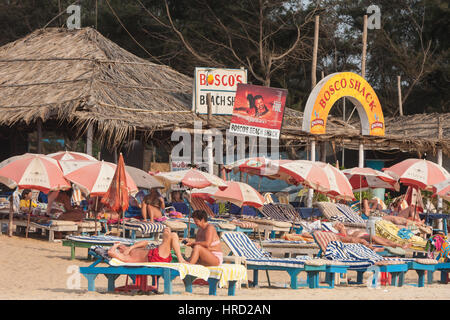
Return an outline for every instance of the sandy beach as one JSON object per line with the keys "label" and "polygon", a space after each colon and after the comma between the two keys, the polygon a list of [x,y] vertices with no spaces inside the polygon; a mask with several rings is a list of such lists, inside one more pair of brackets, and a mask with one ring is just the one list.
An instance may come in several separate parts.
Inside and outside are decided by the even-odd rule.
{"label": "sandy beach", "polygon": [[[20,236],[9,237],[5,235],[0,235],[0,270],[0,282],[1,286],[0,299],[12,300],[21,299],[80,300],[159,300],[201,300],[214,299],[267,300],[332,300],[336,299],[361,300],[385,300],[389,299],[408,300],[426,299],[433,300],[450,299],[450,286],[437,283],[439,276],[437,272],[433,275],[435,282],[422,288],[406,285],[400,288],[383,286],[378,289],[369,288],[365,285],[340,285],[333,289],[317,289],[301,288],[297,290],[293,290],[288,287],[289,277],[286,272],[270,271],[269,276],[273,287],[269,288],[265,272],[259,274],[260,288],[239,288],[234,297],[227,296],[227,290],[219,287],[217,296],[209,296],[207,286],[194,286],[193,294],[184,292],[183,282],[177,277],[173,282],[174,295],[156,294],[139,295],[107,293],[107,279],[103,276],[99,276],[96,281],[96,292],[88,292],[87,287],[87,280],[81,276],[79,289],[68,288],[75,283],[71,277],[76,267],[87,266],[93,262],[86,260],[88,249],[76,248],[76,260],[70,260],[70,248],[62,246],[61,242],[49,242],[42,239],[31,238],[27,239]],[[417,283],[417,275],[415,271],[409,271],[406,276],[406,284]],[[116,282],[116,286],[121,286],[125,284],[126,276],[120,276]],[[302,281],[306,281],[306,274],[301,272],[300,277]],[[349,277],[355,279],[357,272],[350,272]],[[248,271],[248,277],[252,280],[252,272]],[[224,252],[228,254],[228,250],[224,245]],[[160,281],[161,291],[163,290],[162,281]]]}

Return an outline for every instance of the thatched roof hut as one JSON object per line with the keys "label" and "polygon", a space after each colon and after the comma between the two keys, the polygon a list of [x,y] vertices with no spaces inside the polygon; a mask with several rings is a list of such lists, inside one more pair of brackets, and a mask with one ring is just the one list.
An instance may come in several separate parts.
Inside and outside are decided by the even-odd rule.
{"label": "thatched roof hut", "polygon": [[[170,132],[176,128],[193,128],[195,120],[207,123],[207,115],[197,115],[191,111],[193,86],[193,79],[174,70],[167,66],[151,63],[128,52],[103,36],[94,29],[68,30],[64,28],[39,29],[25,37],[0,48],[0,126],[33,126],[38,119],[44,121],[58,121],[63,127],[71,127],[83,133],[91,123],[95,129],[95,139],[110,146],[116,146],[135,137],[137,132],[146,139],[156,132],[165,132],[170,141]],[[403,151],[433,151],[440,145],[446,155],[450,155],[450,114],[443,115],[443,135],[440,140],[436,134],[435,115],[420,116],[421,130],[415,130],[414,123],[418,118],[386,119],[387,136],[383,137],[361,137],[358,122],[347,123],[330,116],[327,123],[327,134],[316,137],[300,130],[303,116],[302,112],[286,108],[280,145],[291,146],[308,143],[312,139],[327,141],[357,150],[359,142],[363,141],[367,149],[399,149]],[[208,125],[224,131],[229,127],[230,116],[213,116]],[[411,130],[405,128],[411,124]]]}

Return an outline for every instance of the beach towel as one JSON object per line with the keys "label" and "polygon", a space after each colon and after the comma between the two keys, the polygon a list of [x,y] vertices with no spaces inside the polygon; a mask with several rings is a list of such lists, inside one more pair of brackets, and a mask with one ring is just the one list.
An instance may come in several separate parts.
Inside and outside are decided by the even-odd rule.
{"label": "beach towel", "polygon": [[219,288],[227,287],[228,281],[238,281],[238,283],[242,282],[247,281],[247,269],[241,264],[222,264],[219,266],[213,266],[207,267],[210,273],[209,278],[219,279]]}
{"label": "beach towel", "polygon": [[344,204],[336,204],[337,209],[344,215],[348,222],[357,223],[365,223],[365,221],[348,206]]}

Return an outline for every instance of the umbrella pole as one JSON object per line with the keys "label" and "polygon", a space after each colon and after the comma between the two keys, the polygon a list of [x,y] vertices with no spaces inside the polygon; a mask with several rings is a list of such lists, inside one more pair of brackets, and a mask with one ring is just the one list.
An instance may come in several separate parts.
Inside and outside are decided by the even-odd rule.
{"label": "umbrella pole", "polygon": [[94,212],[95,230],[94,228],[95,232],[95,234],[98,235],[97,226],[97,217],[98,201],[98,197],[96,197],[96,202]]}
{"label": "umbrella pole", "polygon": [[8,236],[11,237],[12,237],[13,229],[13,198],[14,194],[12,194],[10,198],[10,202],[9,219]]}
{"label": "umbrella pole", "polygon": [[29,226],[30,222],[31,208],[32,199],[30,199],[28,214],[27,224],[26,231],[26,238],[28,238]]}
{"label": "umbrella pole", "polygon": [[190,221],[192,213],[192,207],[190,203],[191,201],[191,194],[188,194],[189,200],[189,208],[188,223],[188,239],[190,236]]}

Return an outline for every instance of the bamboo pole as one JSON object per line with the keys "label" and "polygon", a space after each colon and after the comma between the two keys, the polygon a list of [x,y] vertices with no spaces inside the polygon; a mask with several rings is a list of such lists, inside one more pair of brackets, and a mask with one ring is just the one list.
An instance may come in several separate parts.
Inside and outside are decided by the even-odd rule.
{"label": "bamboo pole", "polygon": [[312,63],[311,78],[312,86],[310,87],[314,88],[316,84],[317,79],[316,78],[317,55],[318,48],[319,28],[319,15],[315,15],[315,24],[314,41],[313,52]]}
{"label": "bamboo pole", "polygon": [[398,96],[399,112],[400,116],[403,116],[402,98],[401,87],[401,76],[397,76],[397,80]]}
{"label": "bamboo pole", "polygon": [[9,217],[8,234],[9,237],[12,237],[13,231],[13,207],[14,197],[14,193],[13,193],[10,198],[10,204]]}
{"label": "bamboo pole", "polygon": [[37,121],[37,153],[40,154],[42,153],[42,120],[39,118]]}
{"label": "bamboo pole", "polygon": [[365,78],[366,64],[366,60],[367,34],[367,15],[364,15],[363,37],[362,59],[361,71],[361,75],[364,79]]}
{"label": "bamboo pole", "polygon": [[92,148],[93,142],[93,125],[91,124],[90,123],[87,130],[86,145],[86,152],[87,154],[92,156],[93,154]]}

